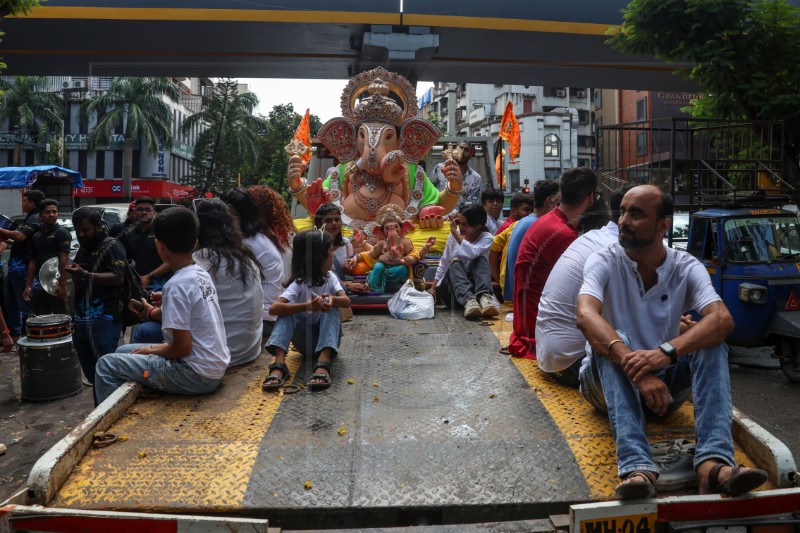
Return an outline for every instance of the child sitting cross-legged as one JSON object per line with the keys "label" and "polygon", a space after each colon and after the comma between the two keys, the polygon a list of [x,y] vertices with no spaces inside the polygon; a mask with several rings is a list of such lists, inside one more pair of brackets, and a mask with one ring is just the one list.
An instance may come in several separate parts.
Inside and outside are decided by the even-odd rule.
{"label": "child sitting cross-legged", "polygon": [[350,307],[350,300],[346,295],[336,275],[333,271],[333,254],[332,239],[329,233],[314,229],[297,234],[294,238],[290,285],[270,307],[270,314],[277,316],[275,326],[266,344],[266,350],[276,358],[269,368],[270,372],[262,384],[263,389],[269,391],[278,390],[290,377],[290,372],[284,360],[291,340],[300,353],[312,360],[312,355],[318,359],[313,364],[313,372],[308,384],[312,390],[328,388],[331,383],[331,367],[333,359],[337,356],[342,333],[340,314],[338,308]]}
{"label": "child sitting cross-legged", "polygon": [[216,389],[221,382],[230,361],[230,352],[226,343],[226,334],[214,284],[208,273],[194,262],[192,254],[198,240],[199,224],[195,214],[183,207],[174,207],[161,212],[154,222],[155,245],[160,258],[168,264],[173,274],[163,288],[162,307],[156,311],[160,318],[165,342],[157,344],[131,344],[120,347],[116,352],[104,356],[96,363],[95,390],[98,402],[102,402],[127,380],[139,382],[150,388],[170,393],[190,395],[209,393]]}

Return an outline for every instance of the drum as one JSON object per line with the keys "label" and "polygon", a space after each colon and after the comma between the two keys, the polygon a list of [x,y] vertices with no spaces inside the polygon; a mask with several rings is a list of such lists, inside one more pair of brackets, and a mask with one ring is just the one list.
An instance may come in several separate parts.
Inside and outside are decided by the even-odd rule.
{"label": "drum", "polygon": [[57,400],[78,394],[82,390],[81,367],[72,342],[72,336],[68,336],[57,340],[31,340],[24,336],[18,341],[17,348],[20,359],[21,389],[21,399],[35,402]]}
{"label": "drum", "polygon": [[49,314],[29,317],[26,323],[27,339],[32,342],[39,341],[46,341],[64,338],[71,335],[71,316],[62,314]]}

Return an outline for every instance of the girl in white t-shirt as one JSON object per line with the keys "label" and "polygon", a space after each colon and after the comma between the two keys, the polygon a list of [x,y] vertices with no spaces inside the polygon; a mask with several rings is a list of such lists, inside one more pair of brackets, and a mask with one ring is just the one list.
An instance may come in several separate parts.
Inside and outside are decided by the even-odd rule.
{"label": "girl in white t-shirt", "polygon": [[[270,372],[263,382],[262,389],[271,391],[279,389],[291,376],[285,360],[290,340],[294,343],[300,353],[309,358],[310,363],[314,356],[313,373],[308,384],[312,390],[327,388],[331,383],[331,362],[337,355],[342,333],[340,316],[337,308],[350,307],[350,302],[333,270],[333,252],[331,236],[327,232],[314,229],[300,233],[293,239],[293,252],[290,284],[270,308],[270,314],[277,316],[276,324],[266,345],[267,351],[276,357],[269,367]],[[307,345],[309,338],[312,342],[311,346]]]}

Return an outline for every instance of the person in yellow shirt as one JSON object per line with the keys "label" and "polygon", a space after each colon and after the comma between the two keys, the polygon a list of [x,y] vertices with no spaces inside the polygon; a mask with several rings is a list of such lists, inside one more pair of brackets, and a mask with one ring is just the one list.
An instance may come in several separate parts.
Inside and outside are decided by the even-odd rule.
{"label": "person in yellow shirt", "polygon": [[[535,185],[532,195],[521,193],[514,195],[511,200],[513,221],[495,235],[493,243],[490,249],[489,260],[491,271],[493,288],[498,300],[511,302],[513,298],[513,281],[514,265],[507,267],[509,250],[512,239],[512,233],[518,221],[526,219],[526,226],[530,226],[532,220],[547,213],[557,204],[558,181],[540,180]],[[517,248],[521,240],[521,236],[517,236],[515,241]],[[506,272],[510,274],[507,279]]]}

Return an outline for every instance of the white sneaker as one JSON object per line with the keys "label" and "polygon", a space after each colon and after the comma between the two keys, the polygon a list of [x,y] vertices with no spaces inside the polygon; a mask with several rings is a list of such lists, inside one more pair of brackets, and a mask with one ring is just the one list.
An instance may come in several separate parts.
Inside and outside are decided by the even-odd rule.
{"label": "white sneaker", "polygon": [[494,302],[492,297],[487,294],[483,294],[480,298],[479,303],[483,317],[495,317],[499,315],[499,310],[494,306]]}
{"label": "white sneaker", "polygon": [[464,317],[468,319],[474,319],[482,317],[482,310],[480,304],[474,299],[469,299],[465,305]]}
{"label": "white sneaker", "polygon": [[6,454],[7,448],[4,444],[0,443],[0,455]]}

